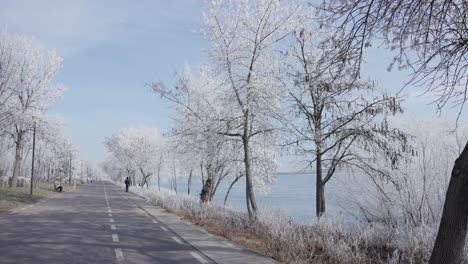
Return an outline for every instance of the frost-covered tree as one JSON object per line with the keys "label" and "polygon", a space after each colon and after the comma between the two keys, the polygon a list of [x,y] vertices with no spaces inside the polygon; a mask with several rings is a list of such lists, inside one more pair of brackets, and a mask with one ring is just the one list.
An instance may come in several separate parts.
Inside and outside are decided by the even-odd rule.
{"label": "frost-covered tree", "polygon": [[201,176],[202,186],[200,196],[201,202],[208,202],[212,200],[220,183],[241,165],[240,160],[241,147],[240,141],[231,139],[219,131],[218,124],[219,120],[225,117],[223,101],[219,99],[222,95],[218,87],[219,83],[207,67],[201,67],[198,78],[193,76],[188,65],[184,72],[178,75],[175,89],[168,89],[160,85],[155,86],[156,91],[160,93],[163,97],[173,103],[176,114],[174,120],[174,125],[170,134],[171,141],[173,146],[172,151],[177,152],[178,159],[183,160],[190,180],[194,174]]}
{"label": "frost-covered tree", "polygon": [[73,166],[78,159],[78,152],[75,147],[65,135],[62,121],[49,118],[46,120],[42,120],[36,123],[36,171],[37,179],[41,178],[47,181],[58,179],[62,181],[68,180],[71,184],[71,178],[74,168]]}
{"label": "frost-covered tree", "polygon": [[[375,44],[382,44],[396,52],[394,60],[389,62],[390,68],[395,64],[402,68],[407,68],[414,73],[408,84],[423,86],[429,92],[435,93],[437,106],[440,111],[449,101],[460,108],[460,115],[467,100],[468,82],[468,31],[467,22],[468,6],[466,1],[460,0],[423,1],[388,0],[378,1],[370,0],[356,1],[335,0],[322,3],[320,10],[323,11],[324,26],[331,26],[333,33],[332,42],[336,49],[335,60],[342,61],[342,65],[353,64],[358,74],[362,64],[365,48]],[[440,226],[430,263],[461,263],[463,256],[468,220],[468,194],[465,190],[468,183],[468,143],[455,162],[447,192]]]}
{"label": "frost-covered tree", "polygon": [[[375,177],[354,176],[344,180],[346,187],[340,191],[343,207],[350,213],[360,219],[364,219],[370,222],[379,222],[391,226],[408,226],[413,228],[423,226],[435,227],[439,223],[443,205],[443,198],[445,194],[450,176],[451,163],[463,149],[458,147],[459,140],[468,138],[465,130],[458,128],[456,132],[451,134],[449,122],[420,121],[412,120],[403,124],[407,132],[412,135],[411,142],[412,150],[403,154],[402,161],[398,169],[390,171],[390,179]],[[375,165],[386,167],[385,162],[377,160]]]}
{"label": "frost-covered tree", "polygon": [[319,218],[325,211],[325,186],[340,168],[351,166],[367,170],[373,168],[374,152],[383,152],[395,167],[398,162],[402,145],[406,145],[406,135],[397,129],[389,127],[387,117],[403,111],[400,106],[401,99],[383,92],[372,80],[354,80],[353,68],[337,67],[326,63],[330,51],[325,46],[320,46],[318,36],[305,18],[298,28],[293,33],[293,43],[285,54],[286,71],[290,81],[286,102],[288,114],[283,117],[285,125],[291,133],[287,141],[287,145],[294,150],[295,154],[304,157],[308,157],[309,164],[315,172],[316,180],[316,213]]}
{"label": "frost-covered tree", "polygon": [[[254,193],[254,187],[263,188],[263,183],[271,182],[276,168],[272,146],[275,142],[275,122],[273,117],[279,110],[279,100],[282,84],[277,78],[280,73],[277,50],[280,43],[290,32],[294,24],[295,13],[299,7],[292,1],[267,0],[253,1],[221,1],[211,1],[204,16],[204,31],[211,44],[209,51],[210,63],[207,67],[210,73],[210,82],[216,87],[214,94],[204,96],[215,96],[214,102],[221,107],[206,119],[205,124],[211,133],[220,135],[229,140],[240,142],[243,166],[241,174],[245,175],[246,185],[246,205],[251,219],[255,219],[258,210]],[[163,96],[167,95],[167,90],[161,85],[155,85],[154,89]],[[193,118],[197,118],[195,113]]]}
{"label": "frost-covered tree", "polygon": [[281,41],[288,35],[294,23],[293,19],[297,6],[288,1],[270,0],[248,1],[211,1],[208,10],[204,15],[204,29],[208,38],[211,42],[211,48],[209,52],[213,69],[216,69],[217,78],[222,81],[220,87],[224,92],[220,99],[224,103],[225,116],[217,122],[218,132],[241,142],[246,183],[246,203],[250,217],[254,219],[258,210],[254,193],[254,178],[271,178],[275,168],[274,155],[270,148],[274,143],[272,115],[279,110],[278,98],[281,91],[281,84],[276,77],[279,73],[278,60],[276,49]]}
{"label": "frost-covered tree", "polygon": [[1,43],[0,68],[5,67],[5,71],[1,70],[0,82],[2,87],[0,93],[6,93],[7,99],[2,102],[2,119],[8,121],[6,131],[11,137],[15,144],[15,158],[12,181],[12,187],[16,186],[17,177],[20,175],[22,166],[24,142],[26,136],[33,126],[33,116],[40,117],[47,111],[49,104],[62,94],[63,90],[61,86],[51,84],[52,79],[55,75],[60,67],[62,59],[54,52],[43,49],[29,37],[22,36],[2,35],[0,38]]}
{"label": "frost-covered tree", "polygon": [[160,165],[158,157],[162,154],[164,144],[163,139],[156,129],[141,127],[130,127],[116,132],[110,137],[105,139],[105,144],[109,153],[111,153],[121,164],[125,169],[128,176],[132,178],[136,185],[137,181],[139,185],[148,187],[152,176],[157,172]]}

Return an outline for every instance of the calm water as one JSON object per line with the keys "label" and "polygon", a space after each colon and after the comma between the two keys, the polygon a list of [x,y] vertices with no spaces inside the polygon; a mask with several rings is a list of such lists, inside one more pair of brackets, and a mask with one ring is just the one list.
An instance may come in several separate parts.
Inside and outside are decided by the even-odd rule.
{"label": "calm water", "polygon": [[[298,221],[304,223],[309,221],[315,217],[315,176],[310,174],[278,174],[276,182],[272,185],[269,193],[262,193],[256,189],[255,193],[258,207],[266,207],[276,209],[281,209],[293,217]],[[246,208],[245,195],[245,179],[240,179],[233,188],[230,193],[227,204],[231,207],[238,208]],[[326,204],[327,214],[331,216],[337,216],[341,215],[341,211],[332,194],[340,187],[332,180],[326,185]],[[227,180],[219,186],[214,198],[214,202],[222,205],[229,185]],[[199,195],[201,188],[201,181],[198,177],[192,179],[191,195]],[[177,182],[177,189],[178,193],[187,193],[187,179],[179,178]],[[170,188],[170,182],[165,182],[160,185],[166,188]]]}

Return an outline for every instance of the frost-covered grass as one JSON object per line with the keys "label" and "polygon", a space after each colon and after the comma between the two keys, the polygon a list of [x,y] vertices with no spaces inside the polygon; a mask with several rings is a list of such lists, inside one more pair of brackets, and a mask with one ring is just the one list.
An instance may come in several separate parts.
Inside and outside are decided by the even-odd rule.
{"label": "frost-covered grass", "polygon": [[58,193],[53,191],[53,183],[39,183],[33,191],[33,196],[30,196],[30,186],[11,188],[7,187],[3,188],[0,188],[0,211],[6,211],[29,204],[35,203],[41,200],[54,195]]}
{"label": "frost-covered grass", "polygon": [[403,227],[392,227],[376,224],[363,224],[341,225],[338,220],[324,219],[305,225],[296,223],[291,217],[279,211],[262,210],[255,222],[250,221],[246,212],[222,207],[214,204],[208,205],[201,204],[196,197],[181,194],[177,195],[166,189],[159,191],[155,188],[150,189],[133,187],[132,192],[165,209],[221,235],[233,240],[262,254],[270,256],[284,263],[344,263],[348,264],[359,263],[427,263],[429,259],[437,229],[426,226],[421,226],[417,228]]}

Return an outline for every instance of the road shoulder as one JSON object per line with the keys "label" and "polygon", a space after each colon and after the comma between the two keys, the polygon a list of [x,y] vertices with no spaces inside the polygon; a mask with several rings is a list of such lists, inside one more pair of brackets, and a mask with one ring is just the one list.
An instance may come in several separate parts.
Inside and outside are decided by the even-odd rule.
{"label": "road shoulder", "polygon": [[144,211],[145,211],[147,215],[157,221],[161,221],[184,240],[201,252],[208,258],[217,263],[241,264],[280,263],[268,257],[262,256],[255,252],[238,245],[230,241],[223,237],[210,233],[202,228],[182,219],[175,215],[170,213],[163,209],[146,201],[146,200],[133,193],[125,194],[122,189],[122,195],[128,199],[132,203]]}

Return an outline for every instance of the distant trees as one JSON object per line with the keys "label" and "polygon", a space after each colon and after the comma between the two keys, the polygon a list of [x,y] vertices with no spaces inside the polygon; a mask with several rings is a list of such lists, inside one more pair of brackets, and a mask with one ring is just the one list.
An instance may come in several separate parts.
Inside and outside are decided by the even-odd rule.
{"label": "distant trees", "polygon": [[39,47],[28,37],[19,36],[1,35],[0,40],[1,57],[2,61],[0,61],[2,71],[0,92],[4,97],[2,105],[2,119],[7,128],[4,133],[9,134],[15,143],[15,159],[11,185],[15,188],[17,178],[20,174],[22,164],[24,143],[26,134],[32,129],[33,121],[33,116],[41,117],[46,110],[49,104],[63,92],[62,87],[50,84],[51,80],[59,69],[61,64],[61,58],[54,52],[45,50]]}
{"label": "distant trees", "polygon": [[[63,125],[62,123],[52,119],[46,119],[36,123],[36,158],[35,175],[37,180],[41,179],[46,181],[55,180],[53,179],[68,180],[71,185],[72,184],[73,172],[73,163],[78,159],[78,154],[75,146],[67,139],[63,130]],[[28,152],[30,151],[31,146],[29,143]]]}
{"label": "distant trees", "polygon": [[[374,44],[384,44],[387,48],[397,51],[394,60],[390,62],[390,70],[395,64],[402,68],[407,68],[414,74],[408,84],[425,87],[427,91],[435,94],[439,111],[450,102],[459,107],[461,115],[467,98],[468,82],[468,29],[466,19],[468,8],[466,1],[454,1],[450,0],[434,1],[377,1],[367,0],[354,2],[341,0],[325,2],[321,6],[324,26],[329,28],[333,35],[330,42],[336,49],[335,57],[342,61],[342,65],[351,64],[355,67],[358,78],[365,49]],[[461,263],[465,242],[468,219],[468,194],[465,190],[468,183],[468,143],[455,163],[448,188],[440,226],[430,263]]]}
{"label": "distant trees", "polygon": [[[25,176],[26,172],[23,167],[31,149],[30,138],[34,123],[36,124],[38,134],[36,164],[35,171],[40,172],[38,179],[46,174],[50,176],[54,170],[59,171],[61,152],[69,152],[73,147],[64,137],[61,131],[63,126],[47,116],[47,110],[54,101],[61,96],[64,90],[62,86],[53,84],[52,80],[61,66],[62,59],[53,51],[44,49],[30,37],[18,35],[0,34],[0,131],[2,163],[0,170],[2,174],[12,175],[11,186],[15,187],[18,176]],[[67,155],[68,165],[71,155]]]}
{"label": "distant trees", "polygon": [[127,176],[131,178],[134,183],[143,187],[146,185],[149,189],[149,184],[152,176],[160,170],[161,163],[159,162],[160,158],[163,154],[164,148],[164,142],[161,136],[156,129],[141,127],[130,127],[116,132],[110,137],[105,139],[105,144],[109,153],[115,158],[114,161],[118,161],[119,165],[126,170]]}

